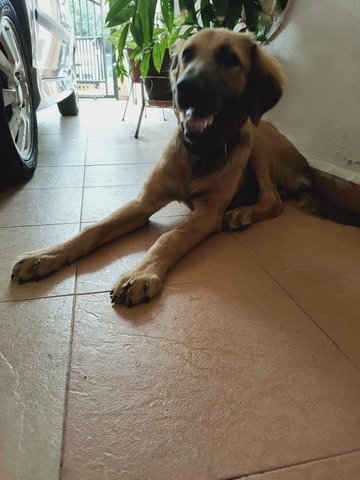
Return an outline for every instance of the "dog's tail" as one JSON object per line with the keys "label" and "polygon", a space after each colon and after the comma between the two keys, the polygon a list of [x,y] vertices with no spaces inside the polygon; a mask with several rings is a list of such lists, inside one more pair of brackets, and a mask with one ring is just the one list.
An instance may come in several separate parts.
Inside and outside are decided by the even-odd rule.
{"label": "dog's tail", "polygon": [[360,227],[360,214],[340,206],[336,205],[327,199],[321,196],[314,187],[315,183],[313,174],[310,169],[307,169],[305,173],[302,174],[303,177],[301,183],[302,185],[299,191],[299,205],[307,212],[320,217],[332,220],[340,224],[351,225],[356,227]]}

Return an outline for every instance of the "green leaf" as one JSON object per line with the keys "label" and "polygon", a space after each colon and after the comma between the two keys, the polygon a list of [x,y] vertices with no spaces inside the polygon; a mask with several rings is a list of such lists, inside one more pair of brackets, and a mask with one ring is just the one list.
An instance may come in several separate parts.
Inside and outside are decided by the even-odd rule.
{"label": "green leaf", "polygon": [[243,7],[243,0],[229,0],[228,10],[227,11],[224,22],[224,27],[229,28],[227,29],[233,30],[240,20]]}
{"label": "green leaf", "polygon": [[118,54],[121,59],[124,57],[124,51],[129,30],[130,25],[128,24],[126,24],[123,29],[120,36],[117,47]]}
{"label": "green leaf", "polygon": [[228,7],[229,0],[213,0],[213,4],[215,11],[216,16],[222,18],[224,18],[226,14]]}
{"label": "green leaf", "polygon": [[144,38],[142,28],[140,15],[136,12],[133,17],[133,19],[130,27],[131,33],[133,37],[135,42],[139,48],[142,48],[144,44]]}
{"label": "green leaf", "polygon": [[196,0],[184,0],[185,8],[187,10],[188,14],[188,21],[196,25],[198,24],[196,14],[195,6]]}
{"label": "green leaf", "polygon": [[[141,1],[141,0],[138,3],[138,7],[136,15],[135,15],[138,19],[138,26],[142,36],[142,41],[141,45],[145,45],[149,43],[150,36],[149,33],[148,9],[148,2],[145,0]],[[140,43],[136,40],[139,46],[140,46]]]}
{"label": "green leaf", "polygon": [[111,28],[122,25],[127,22],[131,19],[134,11],[133,7],[129,6],[122,10],[119,14],[115,16],[110,19],[106,25],[107,28]]}
{"label": "green leaf", "polygon": [[148,23],[149,27],[149,41],[152,42],[153,40],[153,35],[155,20],[155,15],[157,3],[157,0],[148,0],[149,3],[148,8],[148,15],[146,19],[143,19]]}
{"label": "green leaf", "polygon": [[150,56],[150,52],[146,52],[141,60],[140,67],[141,76],[144,78],[146,77],[149,69]]}
{"label": "green leaf", "polygon": [[171,33],[173,28],[174,18],[174,0],[160,0],[161,10],[163,20],[169,32]]}
{"label": "green leaf", "polygon": [[158,72],[159,73],[160,73],[164,56],[167,44],[167,40],[166,37],[163,37],[160,42],[155,43],[154,47],[153,48],[153,55],[152,53],[153,58],[153,62],[155,67]]}
{"label": "green leaf", "polygon": [[260,1],[261,0],[244,0],[245,21],[248,28],[252,31],[256,33],[258,29],[258,26],[260,14],[262,7]]}
{"label": "green leaf", "polygon": [[122,12],[125,8],[129,6],[130,3],[132,3],[132,0],[116,0],[112,5],[107,14],[105,21],[106,23],[108,22]]}
{"label": "green leaf", "polygon": [[211,23],[214,19],[215,15],[215,12],[213,6],[211,5],[209,0],[201,0],[200,9],[200,13],[203,26],[204,27],[210,27]]}
{"label": "green leaf", "polygon": [[122,32],[122,29],[116,29],[118,30],[114,30],[108,37],[108,42],[115,46],[117,46],[119,41],[120,36]]}

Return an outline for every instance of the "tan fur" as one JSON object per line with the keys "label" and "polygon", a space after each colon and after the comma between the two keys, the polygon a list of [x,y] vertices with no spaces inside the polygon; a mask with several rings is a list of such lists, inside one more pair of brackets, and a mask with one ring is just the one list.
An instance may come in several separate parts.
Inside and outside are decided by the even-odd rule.
{"label": "tan fur", "polygon": [[[230,152],[228,160],[221,169],[207,176],[193,179],[189,159],[189,153],[184,145],[181,127],[178,128],[143,188],[138,198],[128,203],[103,220],[87,228],[70,240],[57,246],[27,254],[13,268],[13,278],[20,282],[41,278],[88,254],[101,245],[144,225],[153,214],[172,200],[184,201],[192,210],[190,217],[181,225],[162,235],[150,249],[142,261],[117,281],[112,293],[112,301],[130,306],[150,299],[161,289],[166,274],[176,261],[207,236],[221,229],[224,221],[229,228],[234,228],[277,215],[282,211],[282,203],[277,188],[277,184],[286,190],[298,188],[306,162],[296,149],[271,125],[262,121],[256,126],[248,119],[241,129],[242,141]],[[278,64],[271,56],[256,45],[252,36],[247,34],[239,34],[225,30],[204,30],[187,41],[175,46],[173,54],[176,58],[172,72],[172,81],[174,88],[179,75],[184,69],[181,59],[181,52],[188,44],[196,44],[197,52],[195,61],[199,66],[213,56],[222,43],[230,44],[241,60],[242,68],[229,72],[233,85],[240,91],[244,91],[250,71],[256,71],[255,83],[260,81],[258,92],[254,86],[254,122],[262,114],[270,95],[278,95],[284,83],[284,77]],[[225,213],[226,209],[236,192],[242,187],[249,161],[256,175],[260,190],[258,202],[254,205],[235,209]]]}

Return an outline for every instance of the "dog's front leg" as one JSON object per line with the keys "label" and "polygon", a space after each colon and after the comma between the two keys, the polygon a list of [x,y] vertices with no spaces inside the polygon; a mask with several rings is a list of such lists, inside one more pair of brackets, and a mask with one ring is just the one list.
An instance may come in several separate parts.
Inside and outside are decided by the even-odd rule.
{"label": "dog's front leg", "polygon": [[132,231],[144,225],[152,214],[164,206],[171,200],[158,192],[154,193],[144,190],[138,198],[128,203],[101,221],[84,229],[78,234],[69,240],[61,244],[48,248],[29,253],[25,255],[15,264],[12,274],[12,278],[20,283],[33,280],[38,280],[44,277],[81,257],[85,256],[101,245]]}
{"label": "dog's front leg", "polygon": [[163,234],[149,250],[142,261],[119,279],[110,295],[113,303],[124,304],[129,307],[142,302],[147,302],[160,291],[167,272],[176,262],[180,258],[208,235],[221,229],[223,214],[229,199],[219,202],[219,199],[198,199],[193,202],[194,211],[186,222]]}

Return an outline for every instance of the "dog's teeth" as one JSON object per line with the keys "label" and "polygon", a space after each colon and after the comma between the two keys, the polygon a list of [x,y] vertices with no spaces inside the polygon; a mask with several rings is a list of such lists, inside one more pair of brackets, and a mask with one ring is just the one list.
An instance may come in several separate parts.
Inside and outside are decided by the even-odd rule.
{"label": "dog's teeth", "polygon": [[194,109],[191,107],[189,107],[186,111],[185,115],[187,116],[191,116],[193,113]]}

